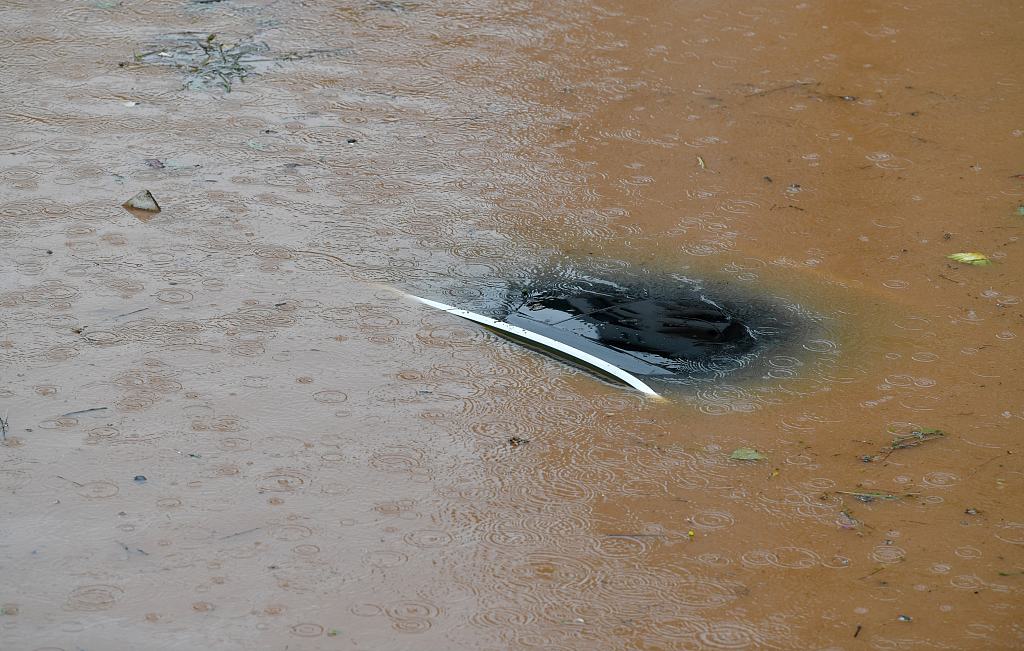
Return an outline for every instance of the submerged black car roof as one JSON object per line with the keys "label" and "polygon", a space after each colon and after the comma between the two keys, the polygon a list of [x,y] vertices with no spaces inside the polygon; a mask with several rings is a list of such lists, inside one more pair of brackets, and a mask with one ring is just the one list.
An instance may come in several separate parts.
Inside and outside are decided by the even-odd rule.
{"label": "submerged black car roof", "polygon": [[674,295],[655,297],[607,282],[580,280],[557,287],[525,290],[518,305],[512,304],[504,321],[582,350],[637,375],[665,376],[685,372],[693,363],[724,355],[743,355],[755,347],[756,341],[748,328],[734,316],[697,292],[679,292]]}

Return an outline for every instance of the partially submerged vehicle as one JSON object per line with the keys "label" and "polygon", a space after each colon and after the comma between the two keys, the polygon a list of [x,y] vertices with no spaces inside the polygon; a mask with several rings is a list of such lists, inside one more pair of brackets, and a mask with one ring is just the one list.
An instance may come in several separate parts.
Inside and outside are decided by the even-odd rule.
{"label": "partially submerged vehicle", "polygon": [[652,396],[660,395],[654,384],[683,384],[721,374],[720,370],[741,368],[787,330],[794,330],[797,322],[775,307],[748,304],[745,309],[731,307],[728,302],[712,299],[698,282],[682,280],[637,286],[591,276],[533,282],[510,288],[490,315],[410,294],[411,299],[481,325],[507,338]]}

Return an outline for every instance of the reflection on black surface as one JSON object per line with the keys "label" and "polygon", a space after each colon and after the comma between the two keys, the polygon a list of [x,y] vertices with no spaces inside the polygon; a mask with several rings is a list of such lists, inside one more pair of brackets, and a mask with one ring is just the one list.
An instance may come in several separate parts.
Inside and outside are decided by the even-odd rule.
{"label": "reflection on black surface", "polygon": [[522,302],[506,317],[507,321],[586,351],[634,373],[660,375],[677,372],[701,360],[726,355],[742,355],[754,349],[756,341],[747,327],[723,309],[698,294],[654,298],[639,292],[604,283],[578,282],[572,286],[549,290],[526,291]]}

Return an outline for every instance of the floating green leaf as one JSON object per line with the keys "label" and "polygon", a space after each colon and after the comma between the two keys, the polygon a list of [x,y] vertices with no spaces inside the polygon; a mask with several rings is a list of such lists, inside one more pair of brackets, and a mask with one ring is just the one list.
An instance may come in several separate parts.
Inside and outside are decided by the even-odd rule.
{"label": "floating green leaf", "polygon": [[766,459],[766,457],[753,448],[739,448],[731,452],[730,459],[744,461],[757,461]]}
{"label": "floating green leaf", "polygon": [[959,252],[947,256],[947,258],[959,262],[976,266],[983,266],[991,264],[991,260],[984,254],[975,252]]}

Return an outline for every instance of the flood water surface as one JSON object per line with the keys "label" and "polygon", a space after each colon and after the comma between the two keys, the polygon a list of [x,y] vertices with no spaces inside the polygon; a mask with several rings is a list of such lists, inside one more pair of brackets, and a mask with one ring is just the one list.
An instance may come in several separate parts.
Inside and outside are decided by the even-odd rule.
{"label": "flood water surface", "polygon": [[[1024,102],[1019,50],[1024,11],[1010,3],[526,1],[271,0],[8,2],[0,10],[0,84],[0,308],[0,649],[28,649],[1011,649],[1023,646],[1024,537],[1021,352]],[[404,291],[605,347],[667,389],[659,402],[496,336],[478,325],[401,298]],[[148,189],[161,211],[127,211],[120,204]],[[981,252],[991,264],[973,267],[947,258],[958,252]]]}

